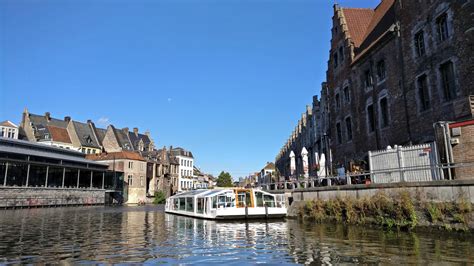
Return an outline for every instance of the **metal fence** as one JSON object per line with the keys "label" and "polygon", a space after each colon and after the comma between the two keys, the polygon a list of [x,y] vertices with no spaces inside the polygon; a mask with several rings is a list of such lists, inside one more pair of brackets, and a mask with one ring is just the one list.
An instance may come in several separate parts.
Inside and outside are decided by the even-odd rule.
{"label": "metal fence", "polygon": [[423,181],[443,180],[443,173],[438,166],[439,164],[437,153],[436,144],[433,143],[424,144],[404,147],[398,146],[384,150],[376,151],[368,151],[371,182],[376,183],[418,182]]}

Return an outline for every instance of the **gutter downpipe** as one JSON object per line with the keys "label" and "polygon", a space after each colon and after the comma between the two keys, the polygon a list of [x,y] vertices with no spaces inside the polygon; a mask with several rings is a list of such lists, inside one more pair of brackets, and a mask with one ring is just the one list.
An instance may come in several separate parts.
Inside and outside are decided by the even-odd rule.
{"label": "gutter downpipe", "polygon": [[[399,22],[398,20],[394,29],[398,42],[397,41],[398,46],[398,50],[401,69],[402,70],[401,81],[399,84],[402,87],[404,103],[404,107],[406,123],[408,136],[410,144],[412,143],[412,135],[410,123],[410,117],[408,113],[407,91],[406,76],[406,71],[403,59],[403,42],[401,37],[402,31],[401,23],[399,19]],[[403,9],[403,0],[399,0],[398,2],[400,10]],[[396,14],[397,13],[398,9],[395,9]]]}

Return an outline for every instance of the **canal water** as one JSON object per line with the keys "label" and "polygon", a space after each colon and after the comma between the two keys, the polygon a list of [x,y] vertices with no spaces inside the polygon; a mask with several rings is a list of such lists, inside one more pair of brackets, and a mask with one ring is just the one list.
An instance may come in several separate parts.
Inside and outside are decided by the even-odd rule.
{"label": "canal water", "polygon": [[474,264],[474,237],[466,234],[432,232],[423,233],[389,232],[373,228],[327,224],[304,225],[294,220],[242,222],[218,222],[165,214],[162,206],[141,206],[139,207],[83,207],[44,209],[0,210],[0,264],[11,263],[140,263],[155,264],[159,263],[180,264],[254,264],[258,263],[277,264],[324,264],[357,263],[406,264],[457,263]]}

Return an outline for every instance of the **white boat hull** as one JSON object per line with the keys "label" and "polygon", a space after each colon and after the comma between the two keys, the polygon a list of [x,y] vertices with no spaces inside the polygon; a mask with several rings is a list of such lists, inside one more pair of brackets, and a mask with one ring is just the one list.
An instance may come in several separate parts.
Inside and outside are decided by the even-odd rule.
{"label": "white boat hull", "polygon": [[199,218],[222,220],[227,219],[244,219],[281,218],[285,217],[287,213],[287,209],[285,205],[284,195],[275,195],[258,190],[252,189],[231,188],[232,189],[198,190],[184,193],[173,196],[167,199],[165,209],[165,213],[175,214]]}

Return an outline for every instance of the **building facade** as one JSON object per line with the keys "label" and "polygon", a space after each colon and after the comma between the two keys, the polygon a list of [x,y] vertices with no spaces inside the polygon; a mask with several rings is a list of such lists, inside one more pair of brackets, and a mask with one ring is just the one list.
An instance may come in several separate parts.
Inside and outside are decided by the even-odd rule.
{"label": "building facade", "polygon": [[171,154],[177,159],[179,163],[179,167],[177,184],[178,191],[190,190],[194,189],[195,178],[194,173],[194,158],[192,153],[182,148],[170,148]]}
{"label": "building facade", "polygon": [[[428,1],[382,0],[376,8],[346,8],[335,5],[334,9],[331,44],[326,81],[322,86],[319,114],[315,116],[315,121],[319,144],[316,149],[325,155],[326,163],[330,164],[329,169],[344,167],[348,170],[353,163],[367,161],[367,151],[383,149],[388,146],[416,144],[434,141],[436,136],[432,125],[439,121],[460,121],[472,118],[474,113],[473,108],[474,82],[471,74],[473,70],[474,22],[472,15],[473,5],[471,1],[458,0],[454,1],[440,0]],[[295,155],[296,175],[301,174],[300,151],[304,145],[307,149],[308,131],[303,116],[295,130],[277,157],[276,164],[278,169],[287,176],[291,176],[291,150]],[[310,166],[312,162],[314,150],[309,153]],[[314,169],[324,167],[317,164]]]}
{"label": "building facade", "polygon": [[141,155],[136,152],[126,151],[119,152],[93,154],[87,155],[87,159],[107,164],[109,170],[116,172],[123,172],[124,180],[124,202],[128,204],[138,204],[146,201],[147,192],[147,162]]}
{"label": "building facade", "polygon": [[19,128],[17,125],[10,121],[6,120],[7,121],[0,122],[0,137],[8,138],[13,139],[18,139],[19,133]]}

